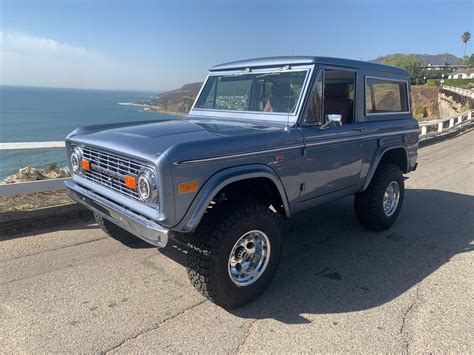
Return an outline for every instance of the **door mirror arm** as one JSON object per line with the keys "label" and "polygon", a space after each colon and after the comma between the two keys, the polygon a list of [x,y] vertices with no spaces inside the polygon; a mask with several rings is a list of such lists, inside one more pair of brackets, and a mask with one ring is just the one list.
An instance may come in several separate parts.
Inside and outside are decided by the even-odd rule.
{"label": "door mirror arm", "polygon": [[327,115],[326,116],[326,123],[321,126],[320,127],[321,130],[334,127],[341,127],[342,125],[342,115],[338,114],[329,114]]}

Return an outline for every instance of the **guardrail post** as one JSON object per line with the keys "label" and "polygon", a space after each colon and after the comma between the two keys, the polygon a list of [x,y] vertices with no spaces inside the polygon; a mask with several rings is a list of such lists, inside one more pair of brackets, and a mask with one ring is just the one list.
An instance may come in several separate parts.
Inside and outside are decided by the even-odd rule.
{"label": "guardrail post", "polygon": [[439,122],[441,123],[438,123],[438,132],[442,132],[443,130],[443,122]]}
{"label": "guardrail post", "polygon": [[451,118],[449,121],[449,128],[452,128],[454,125],[454,118]]}
{"label": "guardrail post", "polygon": [[469,111],[468,114],[468,120],[472,120],[472,111]]}
{"label": "guardrail post", "polygon": [[427,133],[427,128],[426,126],[422,126],[421,129],[421,136],[426,135]]}
{"label": "guardrail post", "polygon": [[462,118],[463,118],[461,114],[459,117],[458,115],[458,122],[456,123],[460,124],[462,122]]}

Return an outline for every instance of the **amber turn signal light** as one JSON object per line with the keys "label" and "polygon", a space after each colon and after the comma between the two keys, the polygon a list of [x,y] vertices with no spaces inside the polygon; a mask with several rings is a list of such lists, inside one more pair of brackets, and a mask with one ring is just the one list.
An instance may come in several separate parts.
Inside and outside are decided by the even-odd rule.
{"label": "amber turn signal light", "polygon": [[82,168],[85,170],[91,170],[90,167],[90,162],[86,160],[83,159],[82,162]]}
{"label": "amber turn signal light", "polygon": [[198,185],[197,181],[193,181],[189,182],[181,183],[178,185],[178,192],[181,194],[186,193],[193,192],[198,190]]}
{"label": "amber turn signal light", "polygon": [[125,185],[130,188],[132,189],[136,189],[137,185],[137,182],[136,178],[128,175],[125,175]]}

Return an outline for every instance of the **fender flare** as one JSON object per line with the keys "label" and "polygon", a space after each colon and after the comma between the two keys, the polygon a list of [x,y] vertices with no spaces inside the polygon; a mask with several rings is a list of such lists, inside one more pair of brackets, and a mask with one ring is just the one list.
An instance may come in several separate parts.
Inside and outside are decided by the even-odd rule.
{"label": "fender flare", "polygon": [[397,143],[379,147],[376,152],[374,157],[372,161],[361,191],[362,192],[366,190],[370,183],[378,167],[380,162],[385,154],[390,151],[396,149],[401,149],[405,152],[407,165],[405,168],[405,171],[408,171],[409,167],[408,168],[409,160],[408,153],[406,147],[401,143]]}
{"label": "fender flare", "polygon": [[290,209],[288,199],[282,182],[276,172],[266,165],[254,164],[234,167],[222,170],[216,173],[208,179],[190,205],[185,215],[177,225],[172,230],[185,233],[194,231],[200,222],[207,208],[214,197],[221,189],[230,184],[237,181],[254,178],[268,178],[275,184],[282,200],[286,215],[290,217]]}

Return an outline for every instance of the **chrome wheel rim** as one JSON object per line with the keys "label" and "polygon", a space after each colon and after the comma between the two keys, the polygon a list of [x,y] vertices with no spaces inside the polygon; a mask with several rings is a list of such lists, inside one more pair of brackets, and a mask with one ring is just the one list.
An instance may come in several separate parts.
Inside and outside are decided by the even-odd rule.
{"label": "chrome wheel rim", "polygon": [[263,232],[259,230],[253,230],[244,234],[235,244],[230,255],[228,263],[228,272],[232,282],[238,286],[247,286],[253,283],[264,273],[269,261],[271,250],[268,236]]}
{"label": "chrome wheel rim", "polygon": [[393,215],[397,209],[399,203],[400,195],[400,189],[399,185],[396,181],[392,181],[388,186],[384,194],[383,203],[383,209],[386,216],[389,217]]}

